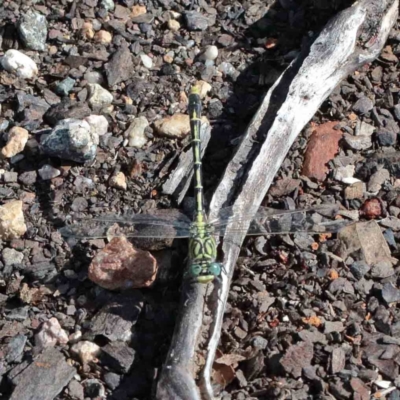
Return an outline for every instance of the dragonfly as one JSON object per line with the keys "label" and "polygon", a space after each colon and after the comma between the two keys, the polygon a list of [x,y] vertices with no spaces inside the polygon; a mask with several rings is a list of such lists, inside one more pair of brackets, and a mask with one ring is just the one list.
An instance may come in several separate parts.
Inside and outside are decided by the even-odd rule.
{"label": "dragonfly", "polygon": [[93,239],[106,238],[110,240],[114,237],[123,236],[130,238],[149,238],[160,239],[173,238],[188,239],[189,245],[188,253],[189,265],[185,275],[200,283],[206,284],[211,282],[221,274],[223,267],[217,260],[217,236],[223,237],[227,231],[234,234],[261,235],[299,233],[299,232],[319,234],[337,232],[349,223],[343,219],[334,219],[338,210],[338,204],[322,204],[308,209],[296,210],[281,210],[263,207],[248,207],[246,213],[236,214],[233,207],[223,208],[213,220],[207,219],[203,190],[200,131],[201,127],[201,102],[199,88],[195,85],[191,90],[189,97],[188,111],[190,116],[191,142],[193,153],[193,174],[195,209],[193,219],[176,210],[155,210],[147,214],[125,215],[108,215],[92,218],[80,218],[60,229],[60,234],[66,238],[81,239]]}

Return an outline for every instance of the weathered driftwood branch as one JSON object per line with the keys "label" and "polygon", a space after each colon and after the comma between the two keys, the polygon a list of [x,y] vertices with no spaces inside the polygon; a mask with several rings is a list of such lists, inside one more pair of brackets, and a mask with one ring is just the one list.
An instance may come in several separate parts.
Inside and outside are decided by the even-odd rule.
{"label": "weathered driftwood branch", "polygon": [[[193,175],[193,152],[191,147],[190,147],[180,155],[178,164],[165,183],[162,188],[164,194],[172,195],[179,205],[181,203],[187,192],[191,183]],[[208,123],[203,123],[201,128],[200,135],[202,146],[201,156],[203,157],[209,141],[211,137],[211,127]]]}
{"label": "weathered driftwood branch", "polygon": [[[235,196],[234,209],[240,216],[250,205],[259,206],[295,139],[323,102],[343,79],[362,65],[375,59],[379,54],[397,17],[398,11],[398,0],[360,0],[351,7],[340,13],[329,22],[309,50],[308,55],[303,55],[293,62],[269,91],[244,136],[237,152],[229,164],[212,200],[210,213],[213,218],[222,207],[230,204]],[[184,289],[184,295],[192,300],[181,305],[185,315],[180,317],[176,328],[167,363],[158,386],[157,399],[199,399],[200,395],[195,388],[195,377],[190,373],[195,369],[188,356],[195,354],[189,349],[184,350],[179,346],[192,345],[196,342],[194,335],[198,335],[202,321],[199,304],[203,304],[204,300],[199,298],[205,294],[196,285]],[[239,228],[238,223],[232,223],[228,229],[222,245],[224,270],[221,285],[217,285],[208,300],[214,301],[213,322],[209,332],[206,363],[200,378],[201,398],[214,399],[211,379],[212,366],[219,340],[223,317],[234,267],[245,235],[232,234],[229,230]],[[179,347],[182,359],[171,362]],[[189,390],[183,394],[178,389],[183,386]],[[168,387],[171,391],[162,390]],[[240,193],[236,190],[240,186]]]}

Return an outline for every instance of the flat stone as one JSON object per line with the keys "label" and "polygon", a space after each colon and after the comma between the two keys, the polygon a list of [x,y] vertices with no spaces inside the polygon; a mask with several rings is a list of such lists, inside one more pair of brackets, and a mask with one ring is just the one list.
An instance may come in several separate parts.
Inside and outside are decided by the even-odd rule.
{"label": "flat stone", "polygon": [[381,261],[379,262],[373,266],[370,272],[371,277],[376,278],[380,278],[382,279],[394,275],[395,271],[392,265],[389,261]]}
{"label": "flat stone", "polygon": [[107,372],[104,376],[104,381],[108,387],[112,390],[114,390],[119,386],[121,379],[121,375],[111,372]]}
{"label": "flat stone", "polygon": [[302,375],[302,369],[311,365],[311,361],[314,355],[313,347],[312,343],[308,342],[302,342],[298,344],[290,346],[280,361],[281,364],[287,373],[290,373],[293,377],[298,378]]}
{"label": "flat stone", "polygon": [[308,341],[312,343],[317,343],[326,344],[327,342],[326,336],[322,333],[315,329],[312,330],[304,329],[303,330],[298,332],[298,336],[304,341]]}
{"label": "flat stone", "polygon": [[366,222],[361,222],[345,227],[338,233],[339,247],[336,254],[345,259],[350,255],[355,253],[361,251],[363,258],[368,265],[373,265],[378,263],[381,261],[392,261],[390,249],[383,235],[380,227],[376,221],[370,221]]}
{"label": "flat stone", "polygon": [[380,129],[377,133],[376,138],[377,136],[378,143],[382,146],[392,146],[396,143],[397,139],[397,135],[396,133],[389,130],[384,129]]}
{"label": "flat stone", "polygon": [[308,177],[321,181],[325,180],[328,169],[326,165],[329,161],[333,159],[339,148],[338,144],[343,134],[340,130],[332,129],[340,122],[336,121],[326,123],[316,127],[310,138],[305,155],[303,166],[302,174]]}
{"label": "flat stone", "polygon": [[12,381],[16,383],[16,387],[11,395],[10,400],[53,400],[63,389],[66,386],[76,373],[76,370],[66,362],[64,355],[59,351],[53,348],[50,348],[45,350],[24,370]]}
{"label": "flat stone", "polygon": [[345,133],[343,137],[346,144],[353,150],[361,151],[370,148],[372,145],[372,141],[371,136],[362,135],[356,136],[351,135],[347,133]]}
{"label": "flat stone", "polygon": [[340,332],[344,331],[345,328],[342,322],[340,321],[326,321],[324,325],[324,333],[326,334],[334,332]]}
{"label": "flat stone", "polygon": [[92,335],[100,335],[105,337],[112,341],[129,341],[132,335],[132,328],[136,323],[143,306],[143,300],[139,297],[131,297],[128,299],[124,299],[118,302],[113,302],[105,306],[92,318],[90,330]]}
{"label": "flat stone", "polygon": [[367,113],[373,109],[374,104],[372,100],[365,96],[362,96],[353,106],[353,110],[358,113],[362,115]]}
{"label": "flat stone", "polygon": [[389,304],[391,303],[395,303],[400,301],[400,291],[398,288],[394,287],[392,283],[388,282],[386,283],[385,283],[382,289],[382,296],[385,301]]}
{"label": "flat stone", "polygon": [[361,379],[357,378],[353,378],[350,380],[350,384],[353,390],[353,391],[359,395],[358,400],[370,400],[370,391],[366,385],[365,385]]}
{"label": "flat stone", "polygon": [[68,390],[69,394],[72,398],[80,400],[84,400],[84,390],[83,386],[79,382],[75,380],[71,380],[68,386]]}
{"label": "flat stone", "polygon": [[341,347],[340,347],[333,349],[331,356],[331,370],[332,374],[334,374],[338,373],[344,369],[345,365],[345,353]]}
{"label": "flat stone", "polygon": [[114,53],[109,63],[105,64],[106,75],[109,87],[111,87],[130,78],[133,71],[134,70],[134,66],[131,53],[128,47],[123,46]]}
{"label": "flat stone", "polygon": [[192,31],[195,30],[199,30],[203,31],[207,29],[209,25],[209,19],[200,13],[195,11],[189,11],[184,13],[184,16],[187,28]]}
{"label": "flat stone", "polygon": [[76,102],[71,100],[66,96],[61,102],[50,107],[44,115],[44,119],[49,125],[54,126],[64,119],[75,119],[79,120],[89,116],[93,113],[86,102]]}
{"label": "flat stone", "polygon": [[383,168],[379,168],[370,178],[367,187],[369,192],[373,193],[377,193],[381,188],[383,183],[388,180],[390,179],[390,174],[388,170]]}
{"label": "flat stone", "polygon": [[278,180],[271,188],[270,187],[269,194],[276,197],[287,196],[299,187],[301,183],[301,180],[297,179],[287,178],[286,178]]}
{"label": "flat stone", "polygon": [[366,193],[366,187],[364,182],[356,182],[351,185],[347,187],[344,190],[344,196],[347,200],[362,199],[364,196],[365,191]]}

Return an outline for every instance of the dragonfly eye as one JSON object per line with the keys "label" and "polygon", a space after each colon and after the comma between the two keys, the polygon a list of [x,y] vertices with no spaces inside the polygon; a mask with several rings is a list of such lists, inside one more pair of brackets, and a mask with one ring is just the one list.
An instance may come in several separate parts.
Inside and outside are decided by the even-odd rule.
{"label": "dragonfly eye", "polygon": [[202,271],[202,267],[200,265],[196,264],[192,265],[191,265],[190,269],[190,273],[192,276],[196,276],[200,275]]}
{"label": "dragonfly eye", "polygon": [[221,264],[216,262],[213,262],[208,265],[208,270],[210,275],[219,276],[221,273]]}

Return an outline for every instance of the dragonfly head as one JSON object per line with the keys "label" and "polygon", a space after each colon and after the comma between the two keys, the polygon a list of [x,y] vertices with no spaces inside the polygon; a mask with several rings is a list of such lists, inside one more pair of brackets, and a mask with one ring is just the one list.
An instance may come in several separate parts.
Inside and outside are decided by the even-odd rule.
{"label": "dragonfly head", "polygon": [[203,265],[197,264],[192,264],[189,269],[189,275],[197,281],[197,282],[206,284],[212,282],[215,278],[219,276],[221,272],[221,264],[216,262],[210,262]]}

